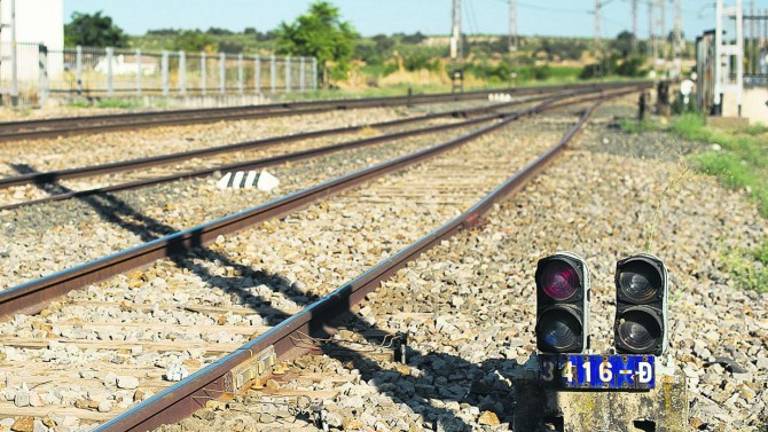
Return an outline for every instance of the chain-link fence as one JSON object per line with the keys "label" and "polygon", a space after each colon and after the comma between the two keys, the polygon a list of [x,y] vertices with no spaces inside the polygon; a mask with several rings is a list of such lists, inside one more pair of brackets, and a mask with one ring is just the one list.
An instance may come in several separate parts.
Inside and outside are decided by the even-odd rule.
{"label": "chain-link fence", "polygon": [[[0,65],[0,81],[3,94],[17,98],[20,104],[43,104],[48,97],[70,98],[75,97],[134,97],[150,95],[159,96],[205,96],[300,92],[317,89],[317,60],[310,57],[286,57],[246,55],[242,54],[172,51],[150,52],[134,49],[76,47],[49,51],[44,45],[19,43],[16,47],[16,73],[14,78],[12,62],[5,60]],[[0,47],[3,53],[11,52],[10,43]]]}

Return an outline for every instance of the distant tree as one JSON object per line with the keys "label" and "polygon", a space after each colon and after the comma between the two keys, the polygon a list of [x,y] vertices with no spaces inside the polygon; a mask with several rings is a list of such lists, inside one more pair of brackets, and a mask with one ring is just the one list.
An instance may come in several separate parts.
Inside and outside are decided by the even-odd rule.
{"label": "distant tree", "polygon": [[610,44],[612,50],[616,52],[620,57],[627,58],[632,54],[634,43],[635,45],[635,36],[631,32],[627,31],[623,31],[617,35],[617,37]]}
{"label": "distant tree", "polygon": [[402,39],[401,39],[403,43],[410,44],[419,44],[424,41],[427,37],[420,32],[417,32],[411,35],[403,35]]}
{"label": "distant tree", "polygon": [[115,25],[111,17],[102,14],[102,10],[92,14],[74,12],[71,17],[71,21],[64,26],[65,40],[65,44],[69,46],[77,46],[75,45],[98,47],[123,47],[127,46],[127,36],[122,29]]}
{"label": "distant tree", "polygon": [[354,54],[354,58],[364,61],[368,65],[378,65],[383,63],[384,57],[381,51],[377,49],[375,44],[369,43],[358,43],[355,48]]}
{"label": "distant tree", "polygon": [[232,35],[233,33],[232,31],[227,29],[215,27],[210,27],[206,32],[207,34],[219,36],[226,35]]}
{"label": "distant tree", "polygon": [[390,50],[395,46],[396,42],[391,38],[383,34],[379,34],[372,37],[372,39],[375,43],[376,49],[383,53]]}
{"label": "distant tree", "polygon": [[218,51],[220,52],[238,54],[244,52],[244,47],[241,43],[229,41],[220,41],[218,44]]}
{"label": "distant tree", "polygon": [[254,27],[247,27],[243,30],[243,34],[251,35],[255,35],[259,33],[258,32]]}
{"label": "distant tree", "polygon": [[209,35],[198,30],[184,30],[176,36],[173,42],[173,49],[193,52],[196,51],[202,51],[213,52],[216,48],[216,44]]}
{"label": "distant tree", "polygon": [[308,12],[300,16],[292,23],[282,23],[277,30],[278,44],[278,53],[305,56],[313,56],[317,58],[320,69],[322,82],[328,83],[330,79],[339,80],[346,78],[350,65],[358,35],[350,23],[341,19],[339,9],[328,2],[320,0],[311,4]]}

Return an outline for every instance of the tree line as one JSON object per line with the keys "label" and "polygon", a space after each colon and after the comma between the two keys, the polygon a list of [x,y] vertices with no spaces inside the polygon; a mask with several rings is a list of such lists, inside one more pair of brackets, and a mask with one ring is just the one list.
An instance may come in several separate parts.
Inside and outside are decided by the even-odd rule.
{"label": "tree line", "polygon": [[[100,12],[92,14],[74,13],[65,27],[65,41],[67,45],[128,47],[140,39],[152,38],[159,40],[163,49],[239,53],[256,42],[280,55],[309,56],[316,57],[320,66],[321,82],[344,80],[354,61],[362,62],[373,74],[386,74],[398,69],[439,71],[442,66],[441,60],[448,57],[448,46],[426,46],[423,42],[429,38],[420,32],[412,34],[399,33],[362,38],[351,23],[342,19],[339,9],[328,1],[318,0],[311,4],[306,12],[291,22],[283,22],[275,29],[261,32],[254,27],[247,27],[240,32],[218,27],[211,27],[206,30],[169,28],[150,30],[142,37],[130,37],[107,16]],[[520,54],[509,56],[505,37],[477,38],[473,39],[465,37],[464,45],[467,52],[466,70],[482,79],[508,81],[511,76],[523,75],[531,79],[547,79],[552,72],[546,63],[570,60],[579,61],[591,48],[590,40],[580,38],[523,37],[519,38]],[[599,54],[594,64],[588,64],[580,71],[581,78],[590,78],[602,74],[640,76],[647,72],[643,68],[646,62],[644,41],[636,41],[631,33],[625,31],[607,43],[606,49]]]}

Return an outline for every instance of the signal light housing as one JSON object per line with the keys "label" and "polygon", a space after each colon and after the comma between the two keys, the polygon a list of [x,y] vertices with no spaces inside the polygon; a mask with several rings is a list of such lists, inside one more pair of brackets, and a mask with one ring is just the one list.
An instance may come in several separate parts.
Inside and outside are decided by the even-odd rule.
{"label": "signal light housing", "polygon": [[543,353],[583,353],[588,347],[589,286],[589,271],[585,261],[575,254],[568,252],[560,252],[544,258],[538,261],[535,278],[537,290],[537,314],[536,329],[537,349]]}
{"label": "signal light housing", "polygon": [[667,286],[668,276],[666,267],[661,259],[649,254],[638,254],[618,261],[615,274],[616,296],[616,315],[614,325],[614,337],[617,353],[662,355],[667,348]]}

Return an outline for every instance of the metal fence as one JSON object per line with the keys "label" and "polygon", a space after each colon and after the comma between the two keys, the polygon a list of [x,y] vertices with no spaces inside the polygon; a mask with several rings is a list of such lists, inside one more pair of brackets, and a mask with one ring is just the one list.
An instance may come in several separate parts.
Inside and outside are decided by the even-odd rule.
{"label": "metal fence", "polygon": [[768,10],[756,10],[752,4],[750,12],[743,17],[744,23],[745,45],[744,43],[745,57],[745,72],[744,83],[749,86],[762,85],[768,85]]}
{"label": "metal fence", "polygon": [[[240,95],[252,94],[300,92],[317,89],[317,60],[312,57],[283,57],[220,53],[172,51],[146,52],[136,49],[96,48],[82,47],[48,50],[44,45],[20,43],[16,45],[17,58],[18,96],[21,103],[44,103],[48,97],[72,97],[76,96],[101,97],[173,96]],[[3,93],[11,94],[12,64],[4,61],[0,66],[0,80]],[[1,51],[9,52],[11,45],[6,44]]]}

